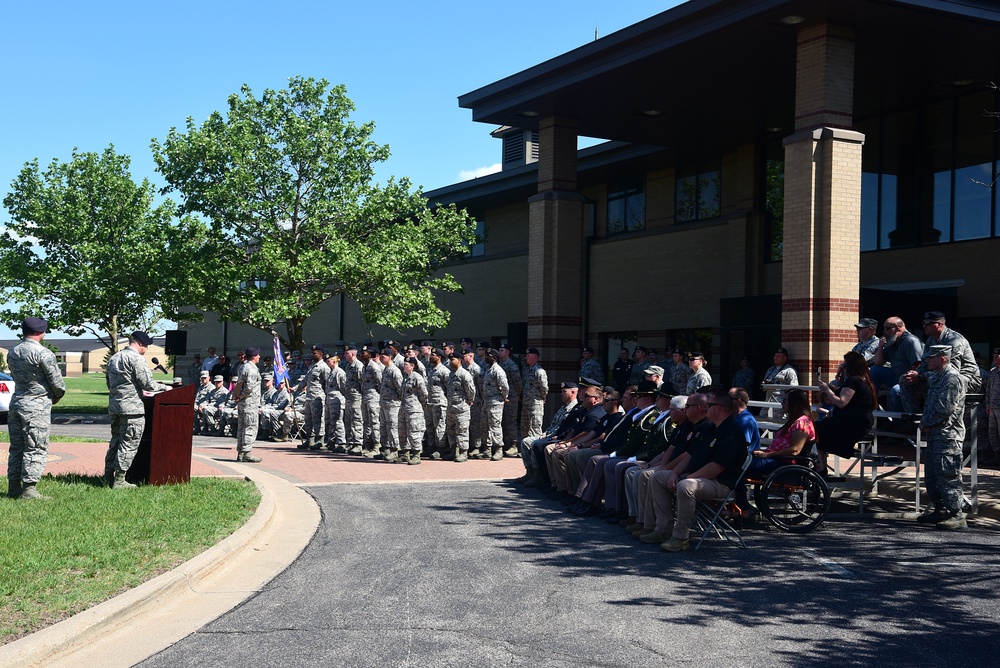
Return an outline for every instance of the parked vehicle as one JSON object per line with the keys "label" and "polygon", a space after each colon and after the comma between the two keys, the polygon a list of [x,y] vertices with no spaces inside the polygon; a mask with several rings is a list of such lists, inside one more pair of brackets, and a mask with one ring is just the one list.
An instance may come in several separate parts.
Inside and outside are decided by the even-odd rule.
{"label": "parked vehicle", "polygon": [[13,379],[9,374],[0,372],[0,424],[8,424],[9,405],[15,389],[15,383]]}

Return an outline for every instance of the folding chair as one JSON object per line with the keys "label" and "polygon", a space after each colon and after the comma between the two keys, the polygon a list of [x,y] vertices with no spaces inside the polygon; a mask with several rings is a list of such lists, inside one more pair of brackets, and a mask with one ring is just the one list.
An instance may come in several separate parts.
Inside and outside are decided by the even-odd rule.
{"label": "folding chair", "polygon": [[[713,530],[718,537],[724,538],[729,542],[738,542],[743,549],[747,547],[739,532],[722,514],[727,507],[732,501],[739,485],[734,485],[724,498],[698,500],[696,508],[695,519],[702,533],[694,549],[699,549],[706,536]],[[737,480],[743,480],[752,460],[752,456],[749,452]]]}

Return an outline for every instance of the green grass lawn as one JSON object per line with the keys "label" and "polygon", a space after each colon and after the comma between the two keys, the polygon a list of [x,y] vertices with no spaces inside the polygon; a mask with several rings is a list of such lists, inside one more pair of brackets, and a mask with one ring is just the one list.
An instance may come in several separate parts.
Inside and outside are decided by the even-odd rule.
{"label": "green grass lawn", "polygon": [[[101,373],[87,374],[78,377],[65,379],[67,390],[65,395],[53,408],[53,414],[83,414],[106,413],[108,406],[108,394],[105,375]],[[154,372],[153,376],[155,380],[169,384],[174,377]]]}
{"label": "green grass lawn", "polygon": [[[112,490],[102,486],[100,477],[69,474],[43,478],[37,489],[51,500],[29,502],[0,498],[0,628],[1,645],[79,612],[136,586],[202,552],[244,524],[259,504],[259,493],[252,483],[242,480],[198,477],[183,485],[145,486],[132,490]],[[0,479],[0,490],[7,491],[6,478]]]}

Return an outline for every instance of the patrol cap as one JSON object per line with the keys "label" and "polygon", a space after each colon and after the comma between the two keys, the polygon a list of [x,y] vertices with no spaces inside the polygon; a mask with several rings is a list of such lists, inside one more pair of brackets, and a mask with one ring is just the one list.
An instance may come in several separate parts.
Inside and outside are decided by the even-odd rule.
{"label": "patrol cap", "polygon": [[664,376],[664,370],[661,366],[657,365],[652,365],[643,372],[647,375],[655,375]]}
{"label": "patrol cap", "polygon": [[381,349],[379,353],[380,355],[384,355],[392,357],[395,355],[395,351],[387,345],[387,346]]}
{"label": "patrol cap", "polygon": [[540,355],[540,353],[538,349],[533,347],[526,350],[526,354],[529,354]]}
{"label": "patrol cap", "polygon": [[148,334],[142,331],[137,330],[132,332],[130,336],[131,339],[140,343],[144,346],[148,346],[152,344],[153,340]]}
{"label": "patrol cap", "polygon": [[947,321],[946,320],[944,313],[939,311],[928,311],[923,314],[923,323],[934,322],[939,322],[943,323]]}
{"label": "patrol cap", "polygon": [[48,324],[45,319],[36,317],[30,317],[24,319],[22,323],[22,330],[25,335],[41,334],[47,332]]}
{"label": "patrol cap", "polygon": [[248,346],[245,351],[245,357],[251,358],[260,355],[260,348],[253,346]]}
{"label": "patrol cap", "polygon": [[655,382],[648,380],[643,380],[638,383],[636,390],[632,393],[635,395],[651,396],[656,392],[657,388]]}
{"label": "patrol cap", "polygon": [[213,383],[214,382],[223,382],[224,380],[223,376],[221,375],[217,375],[212,378]]}
{"label": "patrol cap", "polygon": [[951,358],[952,352],[952,347],[948,345],[936,345],[928,347],[928,357],[935,357],[942,356]]}
{"label": "patrol cap", "polygon": [[274,377],[272,373],[266,373],[262,375],[262,380],[265,381],[273,381]]}
{"label": "patrol cap", "polygon": [[571,381],[563,381],[560,386],[563,389],[578,389],[579,385],[575,382]]}
{"label": "patrol cap", "polygon": [[199,378],[206,378],[210,377],[210,372],[207,370],[202,370],[200,373]]}
{"label": "patrol cap", "polygon": [[174,377],[173,380],[172,384],[175,385],[182,385],[184,380],[180,377]]}
{"label": "patrol cap", "polygon": [[853,326],[856,328],[868,328],[877,329],[878,321],[874,319],[870,318],[861,318],[858,323]]}

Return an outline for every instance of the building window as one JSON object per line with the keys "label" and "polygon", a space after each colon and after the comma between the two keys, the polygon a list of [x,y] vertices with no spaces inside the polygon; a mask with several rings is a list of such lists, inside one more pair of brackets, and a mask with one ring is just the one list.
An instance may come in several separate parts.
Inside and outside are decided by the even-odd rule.
{"label": "building window", "polygon": [[717,168],[713,169],[698,168],[678,171],[676,182],[675,214],[677,222],[688,222],[708,219],[718,217],[721,213],[721,170]]}
{"label": "building window", "polygon": [[861,223],[861,249],[865,251],[917,246],[991,237],[995,235],[998,200],[995,193],[1000,166],[996,143],[997,119],[988,111],[1000,109],[1000,101],[993,91],[977,92],[903,111],[857,121],[856,128],[866,136],[862,162]]}
{"label": "building window", "polygon": [[611,235],[631,232],[644,229],[645,225],[645,181],[644,176],[640,176],[609,183],[607,201],[607,234]]}
{"label": "building window", "polygon": [[781,261],[783,257],[784,167],[784,159],[768,159],[765,164],[764,199],[764,215],[767,234],[768,254],[768,261]]}
{"label": "building window", "polygon": [[475,233],[478,243],[472,245],[469,254],[470,257],[480,257],[485,255],[485,225],[484,221],[477,221]]}

